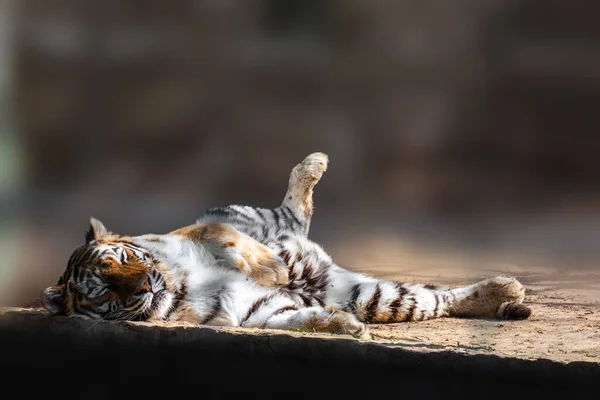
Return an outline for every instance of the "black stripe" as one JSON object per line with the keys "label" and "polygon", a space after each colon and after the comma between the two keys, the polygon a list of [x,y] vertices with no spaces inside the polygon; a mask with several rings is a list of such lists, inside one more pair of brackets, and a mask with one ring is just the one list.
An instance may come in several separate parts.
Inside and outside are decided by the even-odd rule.
{"label": "black stripe", "polygon": [[74,285],[78,285],[79,283],[83,281],[81,274],[81,264],[78,263],[73,265],[72,274],[72,279],[69,283],[69,286]]}
{"label": "black stripe", "polygon": [[415,308],[416,308],[416,298],[412,297],[412,298],[408,300],[412,300],[413,304],[409,307],[407,314],[405,316],[405,322],[410,322],[413,320]]}
{"label": "black stripe", "polygon": [[280,217],[278,213],[273,209],[268,209],[268,210],[272,215],[272,219],[276,226],[279,227],[280,227]]}
{"label": "black stripe", "polygon": [[396,320],[399,308],[401,307],[404,295],[408,292],[407,289],[402,286],[398,283],[396,283],[396,287],[398,291],[398,297],[393,301],[389,305],[391,313],[390,317],[387,322],[396,322]]}
{"label": "black stripe", "polygon": [[288,306],[286,306],[279,309],[273,313],[272,313],[271,317],[281,314],[288,311],[293,311],[291,310],[297,311],[299,307],[292,305]]}
{"label": "black stripe", "polygon": [[222,309],[222,301],[220,291],[214,296],[213,295],[214,300],[214,304],[212,309],[210,313],[200,322],[200,325],[204,325],[206,324],[215,318]]}
{"label": "black stripe", "polygon": [[141,300],[138,300],[137,302],[128,308],[123,308],[123,310],[127,311],[132,315],[135,317],[133,318],[137,317],[142,318],[144,313],[139,311],[144,310],[145,301]]}
{"label": "black stripe", "polygon": [[204,217],[210,216],[225,217],[226,217],[230,214],[221,208],[213,208],[208,210],[207,210],[204,215]]}
{"label": "black stripe", "polygon": [[257,208],[255,208],[256,213],[259,217],[262,220],[259,222],[264,223],[268,223],[268,221],[266,217],[263,213],[263,209]]}
{"label": "black stripe", "polygon": [[376,284],[376,288],[374,293],[369,302],[366,308],[366,320],[367,322],[371,322],[375,319],[378,306],[381,295],[381,289],[379,285],[380,284]]}
{"label": "black stripe", "polygon": [[[288,267],[292,265],[290,263],[291,257],[291,255],[289,251],[287,250],[282,250],[279,254],[279,258],[280,256]],[[291,281],[291,278],[290,279]]]}
{"label": "black stripe", "polygon": [[270,234],[267,224],[263,224],[262,229],[262,235],[263,239],[265,239],[269,238]]}
{"label": "black stripe", "polygon": [[[313,275],[313,266],[308,259],[304,264],[300,278],[302,280],[306,280],[309,287],[314,285],[316,283],[315,278],[311,275]],[[290,255],[287,260],[291,259]]]}
{"label": "black stripe", "polygon": [[288,311],[297,311],[298,309],[296,306],[292,305],[288,306],[286,306],[279,309],[272,313],[270,317],[261,325],[261,328],[266,328],[270,319],[275,316],[284,313]]}
{"label": "black stripe", "polygon": [[390,304],[390,308],[391,312],[388,322],[395,322],[398,312],[398,307],[399,309],[401,303],[400,299],[396,299]]}
{"label": "black stripe", "polygon": [[287,228],[291,228],[293,231],[294,227],[292,222],[293,222],[286,212],[286,208],[284,207],[277,207],[279,208],[275,209],[279,211],[284,223],[286,229]]}
{"label": "black stripe", "polygon": [[301,298],[301,299],[306,307],[309,307],[313,305],[311,298],[301,293],[297,295]]}
{"label": "black stripe", "polygon": [[439,302],[439,296],[436,292],[435,297],[436,302],[433,314],[433,318],[437,318],[438,316],[440,300]]}
{"label": "black stripe", "polygon": [[207,217],[217,217],[212,219],[219,221],[220,220],[228,221],[226,220],[240,220],[244,223],[250,224],[255,222],[252,218],[242,212],[242,211],[228,207],[226,208],[214,208],[207,211],[201,219]]}
{"label": "black stripe", "polygon": [[347,306],[349,312],[354,313],[356,312],[357,308],[357,301],[360,295],[361,291],[360,284],[356,284],[351,288],[350,293],[350,299]]}
{"label": "black stripe", "polygon": [[234,208],[231,206],[227,207],[227,208],[232,216],[236,219],[241,219],[246,223],[253,223],[254,221],[247,213],[246,207],[240,207],[241,209]]}
{"label": "black stripe", "polygon": [[275,295],[271,294],[260,298],[253,303],[249,309],[246,315],[242,320],[240,323],[240,326],[244,326],[242,325],[255,313],[266,303]]}
{"label": "black stripe", "polygon": [[187,285],[188,273],[186,273],[182,280],[182,283],[172,302],[172,304],[165,318],[168,320],[171,315],[180,308],[181,304],[187,296],[188,289]]}
{"label": "black stripe", "polygon": [[291,217],[287,214],[290,212],[288,208],[286,207],[280,207],[280,209],[284,217],[284,218],[289,225],[292,225],[290,226],[293,230],[294,228],[293,221]]}
{"label": "black stripe", "polygon": [[248,217],[248,208],[251,208],[247,206],[236,205],[232,204],[221,208],[228,211],[227,212],[233,213],[241,215]]}
{"label": "black stripe", "polygon": [[[292,223],[294,223],[298,226],[296,227],[301,227],[303,226],[299,219],[296,216],[292,210],[287,206],[286,206],[282,208],[282,209],[286,215],[290,219]],[[285,212],[285,211],[289,212],[290,216],[287,215],[289,214]]]}
{"label": "black stripe", "polygon": [[134,250],[136,250],[144,254],[148,254],[147,250],[132,243],[127,241],[128,242],[116,242],[120,244],[121,244],[122,247],[127,248],[128,248],[133,251]]}
{"label": "black stripe", "polygon": [[83,249],[85,248],[77,248],[69,258],[68,263],[69,266],[73,266],[73,267],[77,264],[79,264],[81,257],[82,259],[82,254],[86,252],[87,251]]}
{"label": "black stripe", "polygon": [[94,319],[100,319],[100,315],[92,311],[85,308],[79,307],[77,307],[76,312],[78,314],[84,315]]}
{"label": "black stripe", "polygon": [[95,260],[95,257],[93,255],[94,252],[92,248],[89,248],[82,251],[77,254],[74,254],[72,260],[69,261],[69,264],[72,265],[73,271],[73,277],[78,283],[81,278],[81,273],[82,267],[84,263],[91,263],[92,260]]}

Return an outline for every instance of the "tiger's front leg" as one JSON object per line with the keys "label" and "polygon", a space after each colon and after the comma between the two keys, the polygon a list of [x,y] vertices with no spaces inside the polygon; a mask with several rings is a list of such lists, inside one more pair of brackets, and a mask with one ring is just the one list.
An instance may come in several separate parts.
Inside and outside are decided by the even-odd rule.
{"label": "tiger's front leg", "polygon": [[229,224],[221,223],[208,223],[206,224],[197,224],[182,228],[170,233],[184,236],[204,246],[216,259],[221,260],[224,265],[246,273],[262,286],[271,287],[288,284],[288,269],[284,261],[271,249],[239,231]]}
{"label": "tiger's front leg", "polygon": [[285,306],[280,308],[270,315],[266,317],[259,312],[241,324],[245,327],[256,327],[272,329],[289,330],[296,330],[312,332],[320,332],[336,334],[348,334],[363,339],[368,337],[368,329],[365,323],[361,322],[352,314],[337,309],[333,307],[325,307],[315,306],[303,308],[298,308],[294,306]]}

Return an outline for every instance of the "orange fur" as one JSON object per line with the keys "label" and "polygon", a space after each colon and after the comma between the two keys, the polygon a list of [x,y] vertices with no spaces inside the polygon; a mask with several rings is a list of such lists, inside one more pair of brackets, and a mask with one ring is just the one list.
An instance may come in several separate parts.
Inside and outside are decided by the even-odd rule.
{"label": "orange fur", "polygon": [[181,235],[207,246],[218,256],[228,261],[231,266],[237,268],[241,271],[246,272],[261,285],[270,287],[288,283],[287,268],[273,250],[237,230],[228,224],[214,223],[207,224],[197,224],[174,230],[171,234]]}

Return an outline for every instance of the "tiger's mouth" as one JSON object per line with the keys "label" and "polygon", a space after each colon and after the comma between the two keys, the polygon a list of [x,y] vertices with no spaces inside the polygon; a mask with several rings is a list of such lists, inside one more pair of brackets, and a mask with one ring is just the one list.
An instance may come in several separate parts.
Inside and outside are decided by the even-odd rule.
{"label": "tiger's mouth", "polygon": [[141,304],[139,304],[137,312],[133,315],[124,318],[125,320],[142,321],[152,321],[165,319],[166,316],[171,307],[172,300],[172,296],[166,285],[164,278],[161,273],[156,270],[152,270],[148,276],[149,287],[147,290],[143,290],[142,298],[140,298]]}
{"label": "tiger's mouth", "polygon": [[145,300],[144,307],[136,319],[140,321],[159,320],[164,319],[168,310],[171,308],[171,298],[167,289],[164,276],[158,270],[154,268],[149,274],[151,290],[147,295],[151,298]]}

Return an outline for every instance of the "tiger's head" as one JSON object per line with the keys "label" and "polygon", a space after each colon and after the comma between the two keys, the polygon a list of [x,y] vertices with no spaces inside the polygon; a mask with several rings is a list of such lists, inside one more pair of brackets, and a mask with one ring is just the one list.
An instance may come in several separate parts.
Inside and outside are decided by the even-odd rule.
{"label": "tiger's head", "polygon": [[75,250],[70,257],[66,268],[57,285],[46,288],[41,295],[42,304],[50,313],[101,319],[134,320],[144,321],[170,307],[171,295],[167,290],[164,277],[157,267],[157,262],[149,251],[135,244],[131,238],[108,232],[104,225],[98,220],[91,218],[89,230],[86,235],[86,243]]}

